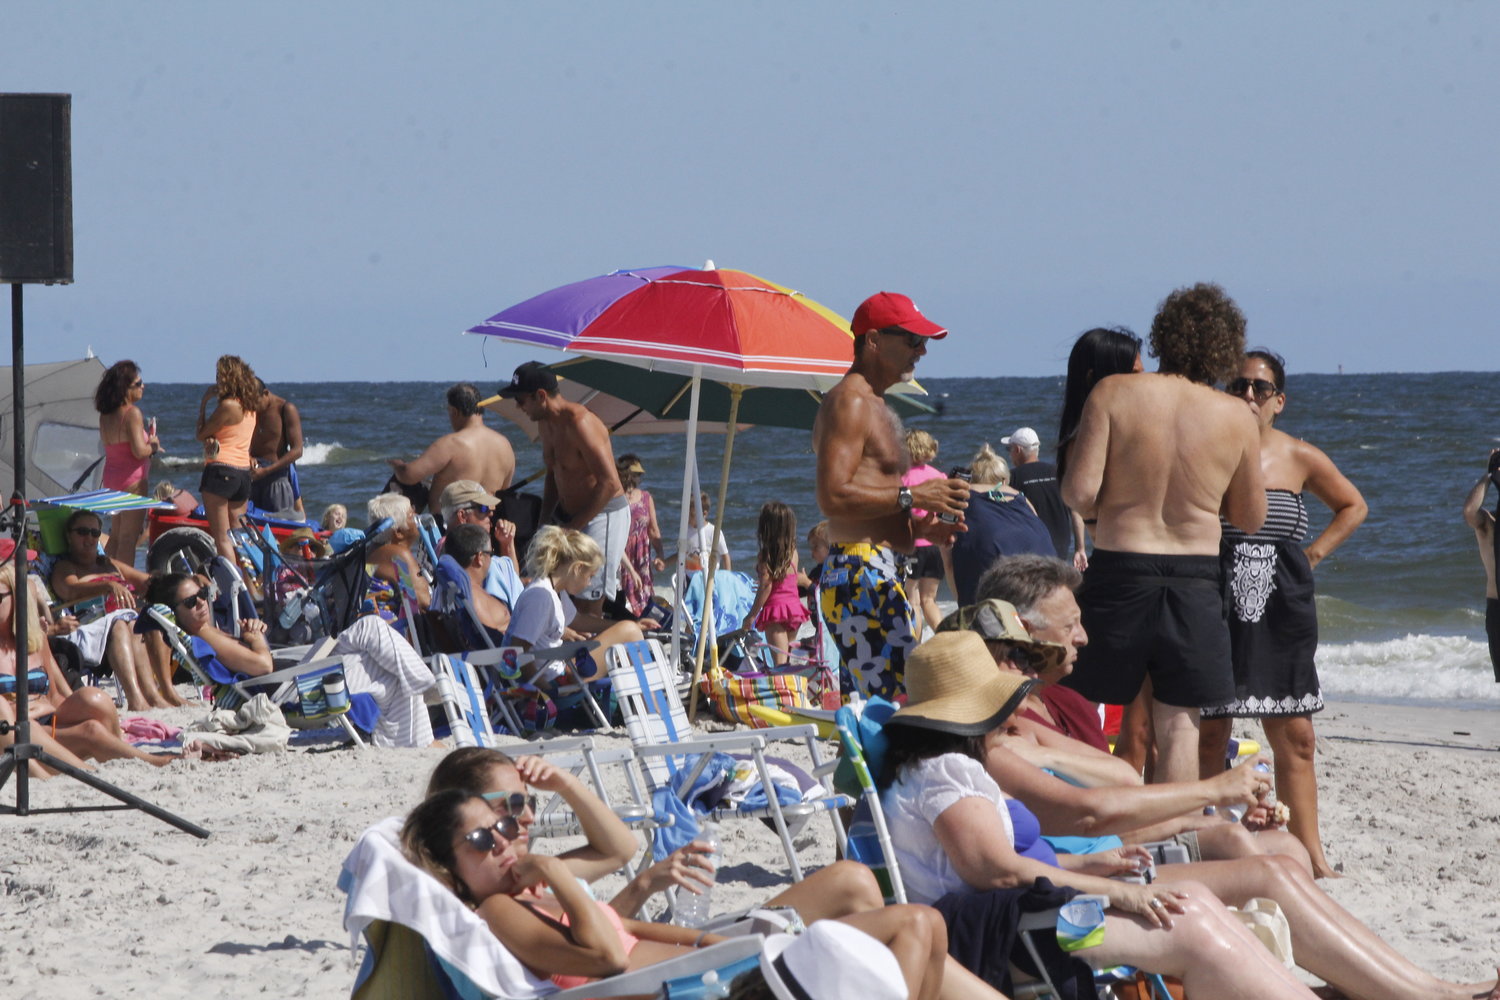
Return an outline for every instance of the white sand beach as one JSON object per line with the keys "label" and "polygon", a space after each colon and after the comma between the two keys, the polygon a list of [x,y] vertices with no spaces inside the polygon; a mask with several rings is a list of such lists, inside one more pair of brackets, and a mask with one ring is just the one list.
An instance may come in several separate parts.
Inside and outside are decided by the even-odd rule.
{"label": "white sand beach", "polygon": [[[343,898],[334,883],[342,860],[364,827],[413,805],[441,750],[296,751],[219,763],[179,762],[160,770],[132,761],[99,766],[101,777],[213,831],[201,841],[138,811],[0,816],[4,911],[0,913],[0,987],[15,1000],[103,997],[308,997],[326,1000],[347,996],[354,976],[348,938],[341,925]],[[1324,829],[1330,857],[1349,876],[1326,886],[1335,897],[1420,965],[1450,980],[1476,981],[1492,977],[1500,947],[1500,711],[1475,712],[1339,703],[1319,716]],[[779,843],[758,824],[737,824],[725,839],[726,859],[714,909],[730,909],[764,899],[785,876]],[[32,807],[94,806],[109,800],[78,782],[56,778],[30,782]],[[811,824],[806,858],[816,866],[833,858],[828,824]],[[182,726],[202,710],[190,708],[152,714]],[[15,805],[14,780],[0,791],[0,803]]]}

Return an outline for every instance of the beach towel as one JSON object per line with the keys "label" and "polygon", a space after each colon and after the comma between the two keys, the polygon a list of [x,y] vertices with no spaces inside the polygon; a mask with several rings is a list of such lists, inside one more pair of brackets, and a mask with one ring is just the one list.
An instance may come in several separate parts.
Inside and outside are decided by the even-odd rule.
{"label": "beach towel", "polygon": [[134,716],[121,721],[122,732],[125,739],[132,744],[176,741],[183,731],[179,728],[148,717]]}
{"label": "beach towel", "polygon": [[291,732],[280,709],[264,694],[258,694],[235,710],[216,709],[208,715],[194,722],[183,736],[184,745],[195,742],[218,749],[240,753],[258,753],[281,752],[286,751]]}
{"label": "beach towel", "polygon": [[[660,861],[679,848],[693,841],[699,834],[699,817],[721,807],[750,810],[767,808],[769,801],[752,763],[723,753],[714,753],[684,794],[683,788],[702,755],[688,755],[680,764],[669,785],[658,788],[651,795],[656,821],[663,824],[653,832],[653,860]],[[767,764],[778,801],[783,807],[803,802],[805,792],[797,777],[787,770],[792,765],[780,761],[775,765]],[[778,772],[787,780],[784,784],[777,780]]]}
{"label": "beach towel", "polygon": [[[533,976],[497,939],[486,923],[444,886],[405,859],[397,845],[401,821],[391,817],[366,830],[342,865],[338,886],[348,894],[343,921],[354,946],[373,920],[398,923],[420,933],[435,958],[446,966],[457,970],[487,996],[526,1000],[558,992],[552,981]],[[362,982],[374,968],[368,957],[358,979]]]}

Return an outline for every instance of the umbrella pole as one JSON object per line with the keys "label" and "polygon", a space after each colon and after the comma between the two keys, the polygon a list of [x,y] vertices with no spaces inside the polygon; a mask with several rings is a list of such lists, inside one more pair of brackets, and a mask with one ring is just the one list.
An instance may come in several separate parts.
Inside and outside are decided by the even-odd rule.
{"label": "umbrella pole", "polygon": [[[730,386],[731,396],[725,453],[722,463],[717,506],[719,517],[715,524],[712,542],[707,551],[708,564],[705,588],[705,627],[700,630],[699,644],[696,653],[692,681],[695,690],[701,676],[709,630],[707,624],[711,619],[712,600],[717,563],[716,552],[726,514],[725,506],[738,411],[744,386],[736,384]],[[689,712],[689,720],[693,720],[697,702],[695,698]],[[715,648],[714,664],[717,668],[717,649]]]}
{"label": "umbrella pole", "polygon": [[690,503],[696,503],[696,442],[701,382],[700,369],[695,367],[691,387],[689,419],[686,432],[686,441],[676,566],[673,571],[674,593],[674,606],[671,660],[675,666],[681,667],[680,645],[682,633],[686,619],[685,598],[687,575],[685,564],[689,526]]}

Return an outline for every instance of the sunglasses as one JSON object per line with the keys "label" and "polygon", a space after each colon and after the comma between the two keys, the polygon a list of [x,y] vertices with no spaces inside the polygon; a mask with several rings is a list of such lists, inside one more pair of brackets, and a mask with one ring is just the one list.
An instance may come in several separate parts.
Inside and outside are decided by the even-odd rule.
{"label": "sunglasses", "polygon": [[177,607],[192,607],[197,605],[201,601],[206,603],[211,601],[212,595],[210,588],[204,588],[177,601]]}
{"label": "sunglasses", "polygon": [[477,504],[470,504],[468,507],[469,510],[476,512],[482,515],[488,515],[491,511],[491,507]]}
{"label": "sunglasses", "polygon": [[493,807],[509,816],[519,816],[529,809],[535,816],[538,806],[538,795],[519,792],[489,792],[481,796]]}
{"label": "sunglasses", "polygon": [[131,384],[130,388],[134,389],[137,388],[143,388],[144,384],[143,380],[138,379]]}
{"label": "sunglasses", "polygon": [[71,529],[73,533],[80,536],[84,536],[97,539],[102,536],[102,530],[97,528],[75,527]]}
{"label": "sunglasses", "polygon": [[919,334],[908,331],[898,327],[892,327],[879,331],[885,335],[898,335],[903,337],[906,345],[910,348],[914,350],[926,343],[927,338]]}
{"label": "sunglasses", "polygon": [[1261,401],[1279,393],[1280,391],[1274,382],[1261,379],[1249,379],[1241,377],[1231,380],[1226,384],[1225,391],[1231,395],[1242,397],[1247,389],[1253,389],[1254,397],[1257,401]]}
{"label": "sunglasses", "polygon": [[519,835],[520,827],[515,817],[507,817],[497,820],[494,824],[471,831],[463,836],[462,840],[481,852],[488,853],[497,847],[496,835],[507,842],[512,841]]}

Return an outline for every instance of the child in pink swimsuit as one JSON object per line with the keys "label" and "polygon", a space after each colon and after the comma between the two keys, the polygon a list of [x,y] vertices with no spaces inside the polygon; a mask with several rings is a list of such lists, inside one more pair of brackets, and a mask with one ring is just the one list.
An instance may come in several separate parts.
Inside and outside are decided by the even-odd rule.
{"label": "child in pink swimsuit", "polygon": [[744,620],[744,628],[754,627],[762,630],[773,649],[773,659],[778,666],[786,663],[791,640],[809,616],[797,592],[796,520],[794,512],[785,504],[773,500],[763,506],[756,529],[759,548],[756,566],[757,588],[755,601]]}

